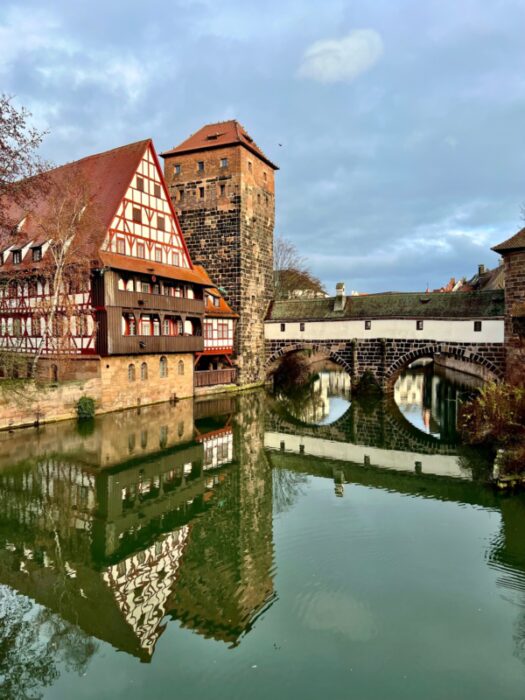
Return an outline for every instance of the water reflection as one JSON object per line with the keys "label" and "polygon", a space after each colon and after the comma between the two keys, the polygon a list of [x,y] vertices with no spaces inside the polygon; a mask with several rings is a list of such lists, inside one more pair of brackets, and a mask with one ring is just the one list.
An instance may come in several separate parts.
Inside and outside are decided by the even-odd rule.
{"label": "water reflection", "polygon": [[[35,694],[55,682],[65,668],[81,674],[104,641],[140,661],[150,662],[170,621],[207,639],[222,641],[229,647],[237,647],[278,599],[274,553],[275,521],[288,517],[308,494],[312,479],[320,478],[332,492],[329,501],[340,506],[351,501],[355,486],[418,499],[471,505],[502,517],[499,535],[487,543],[486,559],[497,575],[499,593],[522,607],[525,601],[525,501],[520,498],[501,498],[483,483],[484,456],[461,448],[454,432],[443,427],[455,425],[440,399],[452,395],[441,376],[439,382],[417,370],[404,378],[398,390],[399,406],[387,401],[350,401],[348,381],[341,373],[323,372],[309,387],[312,397],[301,412],[284,397],[270,397],[260,392],[199,402],[185,401],[100,417],[87,429],[64,423],[0,436],[0,585],[3,589],[0,610],[0,671],[5,687]],[[357,596],[325,594],[321,579],[314,604],[305,605],[305,627],[319,635],[349,627],[346,622],[337,623],[333,602],[353,620],[360,615],[363,630],[371,619]],[[323,539],[313,542],[305,519],[303,543],[296,534],[289,546],[314,559]],[[436,430],[420,430],[406,418],[410,407],[430,411]],[[514,654],[525,659],[525,615],[515,614]],[[371,642],[373,635],[354,630],[353,641]],[[306,595],[295,598],[296,607],[311,599]],[[288,611],[280,609],[284,626]],[[338,538],[337,526],[329,537]]]}
{"label": "water reflection", "polygon": [[279,394],[279,402],[285,407],[289,414],[299,421],[304,423],[318,425],[326,425],[334,422],[344,415],[350,406],[351,378],[347,373],[337,370],[322,370],[311,375],[309,382],[305,386],[299,387],[294,391]]}

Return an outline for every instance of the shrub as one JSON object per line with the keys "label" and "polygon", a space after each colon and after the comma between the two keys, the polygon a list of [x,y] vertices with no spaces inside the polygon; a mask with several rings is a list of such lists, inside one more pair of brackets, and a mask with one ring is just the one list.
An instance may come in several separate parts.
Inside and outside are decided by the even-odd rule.
{"label": "shrub", "polygon": [[95,402],[93,398],[88,396],[83,396],[77,401],[76,408],[77,416],[79,420],[89,420],[94,418],[95,414]]}
{"label": "shrub", "polygon": [[520,443],[525,439],[525,389],[506,384],[487,383],[473,399],[467,402],[461,407],[459,417],[459,426],[463,439],[470,444],[490,444],[501,446]]}

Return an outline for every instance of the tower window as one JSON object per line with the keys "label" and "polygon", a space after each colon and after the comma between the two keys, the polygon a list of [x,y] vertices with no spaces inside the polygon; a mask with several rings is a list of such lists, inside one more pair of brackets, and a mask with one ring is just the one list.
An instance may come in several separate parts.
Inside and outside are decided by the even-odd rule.
{"label": "tower window", "polygon": [[181,165],[179,164],[175,164],[174,167],[174,174],[176,175],[180,175],[181,173]]}
{"label": "tower window", "polygon": [[223,158],[221,159],[220,160],[220,166],[221,168],[225,168],[228,167],[228,158]]}
{"label": "tower window", "polygon": [[264,181],[267,181],[267,175],[266,171],[264,172],[263,173],[263,177]]}
{"label": "tower window", "polygon": [[474,321],[474,331],[477,332],[481,332],[482,328],[482,322],[480,321]]}
{"label": "tower window", "polygon": [[425,323],[421,320],[418,320],[417,323],[416,328],[417,326],[417,330],[423,330],[424,324]]}
{"label": "tower window", "polygon": [[200,172],[204,172],[204,161],[198,161],[197,164],[197,171]]}
{"label": "tower window", "polygon": [[252,161],[248,161],[248,168],[249,172],[252,172],[253,166]]}
{"label": "tower window", "polygon": [[179,191],[179,200],[182,200],[184,197],[184,191],[185,190],[181,189]]}
{"label": "tower window", "polygon": [[220,195],[221,197],[225,196],[225,191],[226,189],[224,184],[221,184],[220,187]]}
{"label": "tower window", "polygon": [[161,188],[159,184],[155,183],[154,186],[154,196],[158,198],[160,198],[161,194]]}
{"label": "tower window", "polygon": [[137,207],[133,207],[132,216],[134,222],[138,223],[142,223],[141,209]]}
{"label": "tower window", "polygon": [[137,176],[136,182],[136,186],[137,190],[144,192],[144,179],[141,177]]}
{"label": "tower window", "polygon": [[203,187],[199,187],[199,196],[202,200],[204,198],[205,194],[205,188]]}

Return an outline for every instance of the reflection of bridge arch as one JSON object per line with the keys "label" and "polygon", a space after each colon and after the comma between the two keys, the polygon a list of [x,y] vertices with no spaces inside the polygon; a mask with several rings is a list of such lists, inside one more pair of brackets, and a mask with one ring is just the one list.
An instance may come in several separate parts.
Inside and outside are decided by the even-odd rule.
{"label": "reflection of bridge arch", "polygon": [[321,356],[318,358],[331,360],[337,364],[351,376],[351,366],[347,360],[338,352],[345,349],[344,342],[340,348],[323,344],[314,344],[306,342],[307,343],[291,343],[282,347],[278,350],[269,356],[266,362],[267,370],[270,374],[274,370],[277,362],[282,358],[287,355],[299,352],[308,352],[309,354]]}
{"label": "reflection of bridge arch", "polygon": [[387,392],[392,392],[395,384],[400,375],[410,364],[419,359],[425,358],[429,358],[433,359],[439,355],[456,360],[467,365],[473,365],[483,368],[490,378],[496,381],[501,381],[503,378],[503,372],[492,362],[485,357],[462,346],[454,345],[448,345],[437,343],[430,343],[422,347],[415,348],[395,359],[385,371],[384,380],[384,385]]}
{"label": "reflection of bridge arch", "polygon": [[403,415],[393,400],[379,400],[369,405],[354,400],[344,415],[329,425],[315,425],[304,423],[291,416],[284,410],[269,412],[267,429],[286,434],[311,437],[335,442],[359,444],[382,448],[388,450],[396,450],[416,452],[423,454],[436,454],[453,455],[457,454],[457,445],[445,442],[434,436],[423,432],[416,427]]}

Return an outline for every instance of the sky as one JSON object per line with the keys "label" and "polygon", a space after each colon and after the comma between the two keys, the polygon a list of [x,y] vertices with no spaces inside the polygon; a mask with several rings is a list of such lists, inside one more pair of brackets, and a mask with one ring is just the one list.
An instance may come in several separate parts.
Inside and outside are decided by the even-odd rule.
{"label": "sky", "polygon": [[276,234],[293,242],[331,294],[337,281],[345,281],[347,292],[406,291],[440,287],[450,279],[473,275],[479,263],[494,267],[499,261],[490,248],[523,227],[521,208],[525,200],[525,0],[252,0],[125,0],[45,0],[3,0],[0,10],[0,88],[31,112],[33,124],[48,131],[41,155],[58,164],[151,136],[159,153],[179,143],[205,124],[236,117],[272,161],[280,165],[276,177]]}

